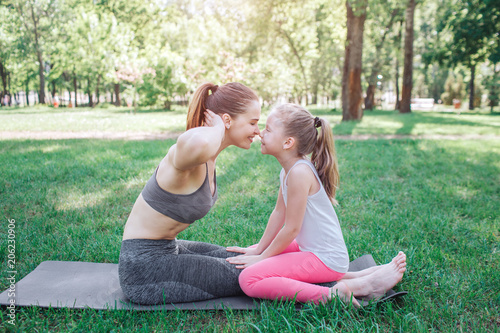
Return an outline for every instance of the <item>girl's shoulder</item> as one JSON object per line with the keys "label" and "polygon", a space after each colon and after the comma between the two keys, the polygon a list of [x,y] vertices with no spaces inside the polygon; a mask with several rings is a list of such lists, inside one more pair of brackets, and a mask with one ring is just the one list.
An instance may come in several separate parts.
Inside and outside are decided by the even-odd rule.
{"label": "girl's shoulder", "polygon": [[304,162],[296,163],[289,171],[286,178],[287,180],[287,184],[290,184],[290,182],[312,182],[316,181],[316,176],[313,170],[314,166],[308,161],[304,160]]}

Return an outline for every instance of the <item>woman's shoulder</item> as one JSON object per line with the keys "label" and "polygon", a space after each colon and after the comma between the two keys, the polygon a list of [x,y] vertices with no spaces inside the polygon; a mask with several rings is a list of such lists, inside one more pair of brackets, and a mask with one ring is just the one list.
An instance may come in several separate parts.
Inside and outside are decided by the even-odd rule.
{"label": "woman's shoulder", "polygon": [[209,145],[209,139],[202,134],[197,128],[193,128],[180,135],[176,143],[170,149],[168,154],[170,155],[171,161],[175,167],[181,170],[191,169],[206,163],[211,156],[208,156],[206,146]]}

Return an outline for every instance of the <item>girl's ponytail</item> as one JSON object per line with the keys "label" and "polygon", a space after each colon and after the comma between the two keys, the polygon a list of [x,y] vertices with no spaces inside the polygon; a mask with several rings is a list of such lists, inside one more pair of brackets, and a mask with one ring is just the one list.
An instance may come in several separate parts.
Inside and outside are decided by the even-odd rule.
{"label": "girl's ponytail", "polygon": [[315,127],[320,127],[316,143],[313,149],[311,157],[311,162],[315,165],[326,192],[333,204],[337,205],[338,203],[335,199],[335,195],[339,182],[338,164],[336,156],[333,134],[329,124],[327,120],[322,118],[315,118]]}
{"label": "girl's ponytail", "polygon": [[312,153],[311,157],[311,161],[315,167],[325,190],[332,203],[336,205],[335,195],[339,182],[339,175],[333,135],[330,125],[326,119],[312,116],[310,112],[301,106],[294,104],[286,103],[275,108],[273,112],[276,112],[283,122],[285,129],[285,135],[296,138],[297,142],[297,154],[304,157]]}
{"label": "girl's ponytail", "polygon": [[205,117],[206,106],[206,102],[209,95],[215,93],[218,87],[218,86],[211,83],[205,83],[198,87],[193,96],[189,104],[188,108],[187,123],[186,130],[196,127],[203,126]]}

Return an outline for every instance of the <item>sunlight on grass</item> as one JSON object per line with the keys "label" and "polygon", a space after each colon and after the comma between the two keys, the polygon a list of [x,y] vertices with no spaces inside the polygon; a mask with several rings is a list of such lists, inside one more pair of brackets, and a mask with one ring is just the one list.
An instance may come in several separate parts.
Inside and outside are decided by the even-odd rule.
{"label": "sunlight on grass", "polygon": [[[150,133],[179,132],[185,129],[187,111],[186,107],[176,107],[175,111],[153,110],[141,110],[135,114],[131,114],[127,108],[95,108],[69,109],[35,108],[17,109],[5,111],[0,110],[0,131],[51,131],[74,132],[145,132]],[[335,135],[361,135],[365,134],[380,135],[425,135],[429,134],[450,135],[500,135],[500,117],[494,114],[486,113],[471,113],[433,112],[415,111],[409,114],[400,114],[394,111],[377,110],[364,112],[364,118],[360,121],[342,122],[342,112],[314,107],[310,109],[313,115],[326,118],[331,123]],[[261,129],[264,128],[267,116],[270,110],[264,108],[259,124]]]}
{"label": "sunlight on grass", "polygon": [[43,153],[47,153],[59,151],[63,149],[64,149],[68,148],[64,145],[58,144],[60,143],[55,143],[55,144],[41,148]]}
{"label": "sunlight on grass", "polygon": [[[77,188],[73,187],[73,188],[63,190],[51,191],[52,195],[49,194],[49,197],[52,197],[54,201],[54,205],[55,209],[62,211],[67,210],[72,210],[84,208],[91,208],[95,206],[99,205],[106,201],[111,194],[113,193],[109,190],[105,190],[95,191],[95,190],[85,193],[81,190]],[[59,192],[65,193],[62,196]]]}

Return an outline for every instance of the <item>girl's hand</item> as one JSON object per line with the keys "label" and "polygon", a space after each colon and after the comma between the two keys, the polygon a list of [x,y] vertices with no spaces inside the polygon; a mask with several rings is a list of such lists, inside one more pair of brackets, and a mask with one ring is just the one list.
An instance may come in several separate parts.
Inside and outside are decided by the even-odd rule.
{"label": "girl's hand", "polygon": [[242,253],[246,255],[256,255],[261,254],[257,252],[256,247],[250,247],[244,248],[236,246],[230,246],[232,247],[228,247],[225,249],[229,252],[233,252]]}
{"label": "girl's hand", "polygon": [[223,128],[225,127],[222,118],[218,115],[216,114],[212,111],[207,109],[207,110],[205,113],[205,117],[204,126],[211,127],[217,127],[219,126]]}
{"label": "girl's hand", "polygon": [[237,269],[243,269],[252,265],[264,259],[259,255],[239,255],[241,256],[232,257],[225,259],[232,264],[235,264]]}

